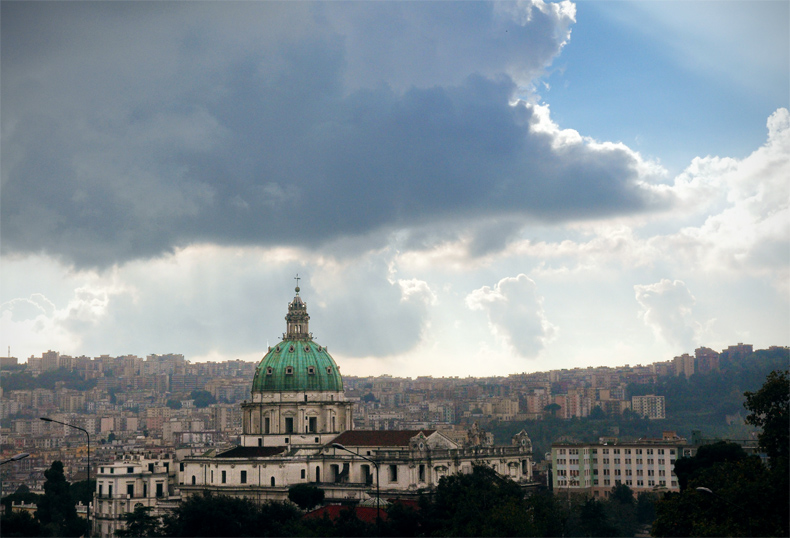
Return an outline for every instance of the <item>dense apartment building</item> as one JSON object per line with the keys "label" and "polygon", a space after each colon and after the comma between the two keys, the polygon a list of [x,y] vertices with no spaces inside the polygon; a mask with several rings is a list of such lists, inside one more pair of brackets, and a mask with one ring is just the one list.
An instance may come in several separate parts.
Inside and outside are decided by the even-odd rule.
{"label": "dense apartment building", "polygon": [[631,409],[642,417],[647,418],[652,420],[657,419],[666,419],[665,404],[665,396],[647,395],[643,395],[641,396],[632,396],[631,401]]}
{"label": "dense apartment building", "polygon": [[597,497],[606,497],[615,485],[624,484],[630,487],[635,494],[645,491],[659,492],[672,491],[679,491],[678,481],[673,471],[675,462],[686,443],[686,439],[678,437],[674,432],[664,432],[661,439],[644,439],[632,442],[620,442],[615,438],[608,439],[602,438],[596,443],[553,443],[551,449],[552,471],[552,486],[555,492],[581,493],[590,494]]}

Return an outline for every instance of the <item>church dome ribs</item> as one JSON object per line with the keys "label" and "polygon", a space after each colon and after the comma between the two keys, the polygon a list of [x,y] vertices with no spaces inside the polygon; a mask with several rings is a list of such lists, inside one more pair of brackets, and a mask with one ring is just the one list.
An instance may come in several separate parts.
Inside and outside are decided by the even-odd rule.
{"label": "church dome ribs", "polygon": [[288,313],[285,318],[288,327],[281,342],[270,348],[257,367],[253,380],[252,392],[343,392],[342,378],[336,363],[324,347],[315,343],[309,330],[309,316],[306,305],[299,295],[298,286],[296,295],[288,307]]}

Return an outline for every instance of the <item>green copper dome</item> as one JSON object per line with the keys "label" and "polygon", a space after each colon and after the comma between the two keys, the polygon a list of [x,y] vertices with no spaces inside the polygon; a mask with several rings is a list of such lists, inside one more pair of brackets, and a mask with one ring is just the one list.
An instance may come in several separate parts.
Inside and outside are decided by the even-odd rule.
{"label": "green copper dome", "polygon": [[309,316],[306,310],[306,305],[299,296],[300,287],[296,286],[296,296],[288,306],[287,323],[287,331],[283,336],[283,340],[268,351],[257,367],[253,381],[252,392],[271,391],[275,392],[288,391],[343,391],[342,378],[335,362],[325,349],[313,342],[312,335],[309,331]]}
{"label": "green copper dome", "polygon": [[309,340],[285,339],[270,350],[264,357],[256,368],[252,388],[252,392],[271,391],[343,391],[342,378],[335,362],[326,349]]}

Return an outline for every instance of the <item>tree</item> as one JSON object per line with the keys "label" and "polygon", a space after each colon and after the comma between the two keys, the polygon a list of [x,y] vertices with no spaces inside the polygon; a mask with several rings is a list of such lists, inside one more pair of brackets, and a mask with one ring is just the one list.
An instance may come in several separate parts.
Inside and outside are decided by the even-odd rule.
{"label": "tree", "polygon": [[304,510],[310,510],[314,507],[322,503],[325,497],[325,491],[309,484],[298,484],[290,487],[288,496],[290,501],[291,501]]}
{"label": "tree", "polygon": [[768,376],[763,386],[757,392],[746,392],[744,406],[750,413],[746,419],[747,423],[763,428],[758,438],[760,447],[769,457],[772,466],[778,464],[787,464],[790,447],[790,429],[787,424],[790,419],[790,380],[787,372],[772,371]]}
{"label": "tree", "polygon": [[694,457],[686,457],[680,458],[675,462],[674,471],[678,479],[678,483],[681,490],[685,490],[690,480],[696,476],[702,471],[709,468],[718,463],[731,462],[737,462],[746,459],[747,455],[741,446],[735,443],[720,441],[709,445],[704,445],[700,447]]}
{"label": "tree", "polygon": [[190,397],[194,400],[194,404],[196,408],[204,408],[209,406],[209,405],[217,403],[216,399],[210,392],[203,390],[195,390],[191,392]]}
{"label": "tree", "polygon": [[117,530],[114,535],[121,537],[157,537],[164,536],[162,526],[162,521],[160,517],[150,515],[151,507],[146,507],[138,502],[134,508],[133,512],[124,514],[123,518],[126,523],[126,528]]}
{"label": "tree", "polygon": [[583,536],[600,537],[613,537],[622,535],[618,530],[611,522],[606,512],[604,503],[595,499],[588,499],[581,508],[579,516],[579,527]]}
{"label": "tree", "polygon": [[633,492],[629,486],[621,483],[613,487],[609,498],[613,501],[615,501],[622,505],[633,506],[635,501],[633,494]]}
{"label": "tree", "polygon": [[[607,415],[601,407],[596,405],[590,412],[588,418],[592,420],[602,420],[607,418]],[[558,404],[553,404],[556,405]]]}
{"label": "tree", "polygon": [[426,534],[450,536],[491,536],[534,535],[534,527],[520,488],[516,483],[509,479],[501,477],[490,467],[483,465],[474,465],[471,474],[457,474],[443,477],[437,487],[434,503],[422,511]]}
{"label": "tree", "polygon": [[199,495],[192,496],[175,508],[172,514],[164,518],[163,535],[179,537],[185,536],[192,537],[287,536],[293,534],[293,530],[298,524],[302,514],[296,507],[287,503],[270,502],[259,505],[250,500],[212,494],[207,491]]}
{"label": "tree", "polygon": [[75,504],[70,493],[70,485],[65,479],[62,462],[54,461],[51,466],[44,474],[46,481],[44,485],[44,494],[37,506],[36,517],[46,529],[48,533],[54,536],[79,536],[87,531],[86,520],[77,516]]}
{"label": "tree", "polygon": [[181,401],[172,399],[168,399],[166,402],[166,406],[172,409],[177,410],[182,408],[182,404]]}
{"label": "tree", "polygon": [[40,495],[31,492],[27,485],[21,484],[15,491],[15,492],[2,498],[2,503],[5,508],[5,513],[11,515],[11,507],[13,503],[37,504],[40,497]]}
{"label": "tree", "polygon": [[561,408],[560,404],[552,403],[550,404],[549,404],[544,407],[544,411],[546,411],[550,413],[552,417],[556,417],[556,414]]}
{"label": "tree", "polygon": [[4,513],[0,518],[0,525],[3,537],[38,537],[46,535],[44,529],[40,522],[32,517],[29,512],[25,511]]}
{"label": "tree", "polygon": [[758,391],[745,393],[747,409],[752,411],[746,421],[764,428],[759,437],[760,446],[770,457],[770,468],[765,466],[758,456],[748,456],[739,446],[732,443],[721,442],[701,447],[693,458],[682,458],[676,461],[675,469],[681,489],[680,493],[668,494],[655,505],[657,515],[652,528],[653,536],[789,536],[790,504],[787,467],[788,417],[788,373],[772,372]]}
{"label": "tree", "polygon": [[92,479],[89,484],[88,480],[79,481],[72,483],[70,487],[70,492],[74,502],[81,502],[82,504],[87,506],[93,499],[93,494],[96,489],[96,480]]}

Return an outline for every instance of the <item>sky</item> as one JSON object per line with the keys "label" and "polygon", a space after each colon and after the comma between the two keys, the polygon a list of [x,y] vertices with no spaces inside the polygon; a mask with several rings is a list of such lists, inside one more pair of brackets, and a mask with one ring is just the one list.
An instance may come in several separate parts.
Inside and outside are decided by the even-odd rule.
{"label": "sky", "polygon": [[0,2],[0,347],[23,360],[49,350],[76,356],[183,353],[189,361],[257,360],[281,338],[297,275],[315,339],[327,347],[345,375],[487,376],[577,367],[649,364],[706,346],[718,350],[742,341],[758,348],[790,344],[790,3],[785,1],[503,2]]}

